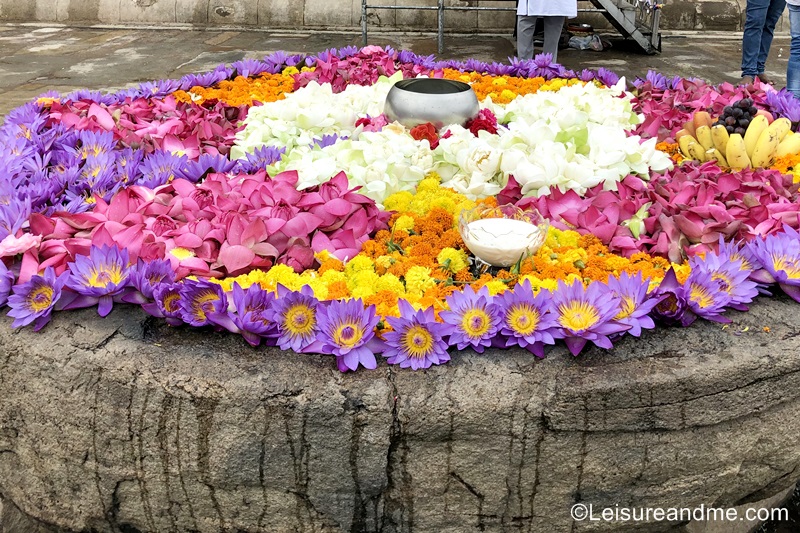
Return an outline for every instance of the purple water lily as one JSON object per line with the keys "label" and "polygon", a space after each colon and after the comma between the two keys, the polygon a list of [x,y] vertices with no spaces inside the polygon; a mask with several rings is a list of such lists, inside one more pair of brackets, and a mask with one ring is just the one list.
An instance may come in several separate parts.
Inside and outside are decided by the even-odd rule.
{"label": "purple water lily", "polygon": [[321,344],[320,353],[336,355],[338,369],[343,372],[350,370],[354,371],[360,366],[370,369],[377,368],[377,363],[374,354],[382,352],[384,348],[383,343],[374,335],[374,329],[380,319],[375,313],[375,306],[371,305],[365,308],[361,299],[351,299],[349,300],[333,300],[325,306],[318,309],[320,331],[318,337]]}
{"label": "purple water lily", "polygon": [[[256,283],[244,289],[237,283],[233,283],[232,299],[236,312],[234,322],[247,342],[253,346],[258,346],[263,338],[274,339],[277,335],[277,326],[270,316],[275,297],[273,293],[265,290]],[[274,341],[269,343],[274,345]]]}
{"label": "purple water lily", "polygon": [[470,345],[477,353],[483,353],[485,348],[491,346],[493,338],[496,334],[500,325],[501,312],[498,306],[494,304],[487,288],[483,287],[476,292],[471,286],[467,286],[462,292],[454,292],[446,297],[446,302],[450,310],[441,312],[440,317],[449,327],[449,344],[456,346],[460,351]]}
{"label": "purple water lily", "polygon": [[52,267],[47,267],[42,275],[34,275],[27,283],[13,286],[13,293],[8,299],[8,305],[10,309],[8,315],[14,318],[12,327],[17,328],[33,323],[34,331],[38,331],[50,321],[52,311],[61,298],[63,288],[69,275],[66,271],[57,277]]}
{"label": "purple water lily", "polygon": [[129,256],[127,250],[121,250],[115,246],[104,245],[100,247],[91,246],[89,257],[80,255],[76,256],[75,261],[69,264],[69,275],[66,285],[78,295],[63,307],[69,309],[88,307],[97,304],[100,316],[107,316],[112,309],[114,297],[120,295],[127,285],[129,276]]}
{"label": "purple water lily", "polygon": [[660,300],[648,294],[649,284],[649,279],[643,279],[640,271],[635,276],[631,276],[626,272],[622,272],[619,277],[609,276],[607,284],[612,293],[619,298],[620,305],[614,320],[621,324],[627,325],[630,329],[625,332],[636,337],[640,337],[642,329],[653,329],[655,325],[653,319],[648,315]]}
{"label": "purple water lily", "polygon": [[305,285],[298,291],[292,291],[279,284],[277,288],[278,296],[272,304],[271,309],[267,314],[267,318],[277,325],[277,345],[284,350],[292,350],[298,353],[307,353],[319,351],[321,345],[317,339],[319,331],[318,310],[322,305],[315,297],[313,291],[310,286]]}
{"label": "purple water lily", "polygon": [[501,310],[500,333],[495,344],[504,348],[514,346],[519,346],[526,349],[538,357],[544,357],[544,344],[555,345],[555,339],[563,336],[558,326],[557,317],[552,311],[551,302],[552,294],[546,290],[541,290],[534,294],[530,281],[526,280],[522,283],[516,285],[512,291],[507,291],[494,297],[494,301]]}
{"label": "purple water lily", "polygon": [[660,301],[652,310],[652,315],[661,322],[667,325],[675,325],[679,324],[685,327],[689,325],[696,320],[696,316],[691,310],[689,306],[688,292],[686,287],[678,282],[674,269],[670,268],[665,275],[660,284],[651,294],[651,297],[656,298]]}
{"label": "purple water lily", "polygon": [[383,354],[389,364],[398,364],[402,368],[410,368],[414,370],[428,368],[432,365],[443,364],[451,359],[447,351],[448,346],[444,338],[447,334],[448,328],[443,324],[437,322],[433,309],[429,307],[423,310],[416,310],[405,300],[400,299],[398,305],[401,314],[400,318],[392,317],[387,317],[387,321],[393,330],[385,334],[386,348]]}
{"label": "purple water lily", "polygon": [[557,288],[553,295],[553,305],[558,323],[562,330],[565,342],[572,355],[578,355],[587,343],[591,342],[601,348],[610,349],[614,346],[608,336],[625,331],[631,327],[614,320],[620,307],[620,299],[610,289],[608,285],[598,282],[591,283],[585,288],[579,280],[569,285],[560,280]]}

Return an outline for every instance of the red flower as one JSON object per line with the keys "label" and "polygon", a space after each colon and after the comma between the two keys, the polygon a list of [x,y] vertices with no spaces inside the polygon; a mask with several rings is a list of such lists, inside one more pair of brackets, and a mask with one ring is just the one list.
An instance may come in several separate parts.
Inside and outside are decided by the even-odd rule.
{"label": "red flower", "polygon": [[431,149],[435,149],[438,146],[439,140],[438,134],[436,128],[430,122],[414,126],[410,131],[410,135],[416,140],[428,140]]}
{"label": "red flower", "polygon": [[465,126],[473,135],[477,136],[479,131],[487,131],[492,134],[497,134],[497,120],[495,115],[488,109],[485,108],[480,110],[479,114],[474,118],[468,121]]}

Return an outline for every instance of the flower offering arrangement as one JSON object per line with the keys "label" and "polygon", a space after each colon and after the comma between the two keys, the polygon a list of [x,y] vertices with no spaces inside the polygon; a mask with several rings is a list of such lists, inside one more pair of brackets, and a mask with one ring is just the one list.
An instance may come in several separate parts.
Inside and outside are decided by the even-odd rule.
{"label": "flower offering arrangement", "polygon": [[[589,344],[605,349],[655,326],[688,326],[697,319],[729,323],[728,313],[744,311],[757,295],[781,290],[800,303],[800,135],[800,102],[764,84],[737,87],[649,73],[645,79],[626,80],[607,70],[572,72],[542,56],[503,63],[441,61],[409,52],[371,46],[295,56],[280,52],[174,80],[150,82],[112,94],[84,90],[65,95],[49,93],[9,113],[0,131],[0,303],[16,327],[44,328],[55,311],[93,307],[104,317],[117,305],[135,305],[172,325],[202,327],[239,334],[252,346],[269,345],[293,352],[333,355],[342,372],[376,368],[379,361],[417,370],[448,362],[455,350],[521,347],[542,358],[551,344],[562,343],[576,356]],[[404,126],[383,114],[387,95],[396,81],[420,77],[449,79],[470,85],[480,103],[478,113],[464,124]]]}

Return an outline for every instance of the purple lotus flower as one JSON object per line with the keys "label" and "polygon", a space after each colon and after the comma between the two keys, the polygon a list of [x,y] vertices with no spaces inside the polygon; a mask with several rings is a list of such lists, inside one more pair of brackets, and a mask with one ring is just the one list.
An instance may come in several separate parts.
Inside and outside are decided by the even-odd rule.
{"label": "purple lotus flower", "polygon": [[181,317],[185,323],[198,327],[208,325],[212,325],[224,328],[232,332],[239,332],[228,311],[227,297],[219,284],[203,280],[197,280],[185,279],[181,285],[180,296]]}
{"label": "purple lotus flower", "polygon": [[500,336],[496,345],[504,348],[514,346],[523,347],[538,357],[544,358],[544,344],[555,344],[555,339],[563,336],[558,326],[557,318],[553,312],[550,304],[551,296],[550,291],[542,290],[535,294],[528,279],[522,283],[516,285],[512,291],[507,291],[494,297],[494,301],[501,309]]}
{"label": "purple lotus flower", "polygon": [[421,310],[416,310],[405,300],[399,300],[398,305],[401,314],[400,318],[386,317],[393,330],[385,334],[386,348],[383,354],[389,364],[399,364],[401,368],[411,368],[415,370],[445,363],[450,360],[447,343],[444,338],[447,334],[447,326],[436,321],[435,315],[431,307]]}
{"label": "purple lotus flower", "polygon": [[236,166],[236,161],[231,162],[226,156],[218,154],[201,154],[196,161],[185,160],[180,166],[176,167],[175,174],[175,178],[183,178],[193,183],[201,182],[209,173],[226,173]]}
{"label": "purple lotus flower", "polygon": [[15,276],[5,265],[1,259],[0,261],[0,307],[3,307],[6,303],[15,281]]}
{"label": "purple lotus flower", "polygon": [[759,239],[751,242],[751,250],[756,257],[762,268],[751,275],[755,280],[764,283],[778,283],[785,293],[800,303],[800,233],[785,224],[781,233],[767,235],[763,240]]}
{"label": "purple lotus flower", "polygon": [[721,316],[731,299],[729,295],[726,291],[722,290],[721,283],[713,279],[711,272],[700,270],[691,272],[686,282],[686,286],[688,295],[689,307],[697,316],[713,321],[723,323],[730,323],[730,320],[725,317]]}
{"label": "purple lotus flower", "polygon": [[266,145],[256,149],[252,154],[246,154],[246,159],[240,160],[236,162],[239,171],[245,173],[254,173],[267,167],[280,160],[285,151],[285,147],[280,148]]}
{"label": "purple lotus flower", "polygon": [[365,308],[361,299],[332,300],[327,305],[318,309],[320,331],[317,338],[321,341],[320,353],[336,355],[339,371],[356,370],[360,365],[372,370],[378,366],[374,355],[383,351],[384,345],[374,334],[374,329],[380,319],[375,313],[375,305]]}
{"label": "purple lotus flower", "polygon": [[181,302],[182,301],[180,289],[183,284],[179,283],[168,284],[164,283],[156,287],[153,294],[155,302],[142,304],[142,308],[148,313],[156,317],[165,318],[166,322],[171,325],[176,326],[183,324]]}
{"label": "purple lotus flower", "polygon": [[38,331],[50,321],[52,310],[61,297],[62,290],[69,275],[67,271],[56,277],[53,267],[47,267],[42,275],[35,275],[26,283],[14,286],[12,295],[8,297],[8,305],[11,309],[7,315],[15,318],[11,326],[17,328],[33,323],[34,331]]}
{"label": "purple lotus flower", "polygon": [[453,292],[447,297],[446,301],[450,310],[440,312],[440,318],[449,326],[449,345],[455,345],[460,351],[470,345],[477,353],[483,353],[485,348],[491,346],[492,340],[496,334],[500,325],[501,312],[497,305],[493,304],[487,288],[483,287],[476,293],[471,286],[467,286],[462,292]]}
{"label": "purple lotus flower", "polygon": [[138,257],[137,263],[129,270],[129,275],[130,289],[119,299],[127,303],[140,304],[153,301],[155,288],[163,284],[173,284],[175,280],[175,274],[168,260],[154,260],[147,262]]}
{"label": "purple lotus flower", "polygon": [[670,268],[665,275],[658,288],[651,293],[651,297],[658,299],[659,303],[653,308],[652,313],[654,317],[667,325],[675,325],[679,324],[685,327],[689,325],[696,320],[696,316],[689,307],[688,291],[686,287],[678,282],[675,274],[674,269]]}
{"label": "purple lotus flower", "polygon": [[112,309],[114,297],[120,294],[127,285],[129,276],[129,258],[127,250],[121,249],[104,245],[102,247],[92,246],[89,257],[80,255],[76,256],[75,261],[69,264],[69,276],[67,280],[67,286],[79,295],[67,304],[63,309],[71,309],[87,307],[97,304],[99,315],[105,317]]}
{"label": "purple lotus flower", "polygon": [[710,273],[712,279],[719,283],[719,289],[727,294],[729,299],[727,306],[740,311],[748,311],[748,306],[744,304],[752,302],[759,292],[757,283],[748,279],[752,273],[751,269],[743,267],[743,261],[739,259],[733,259],[726,255],[720,255],[713,253],[708,253],[703,257],[695,256],[690,258],[691,272],[705,272]]}
{"label": "purple lotus flower", "polygon": [[310,286],[304,285],[300,291],[292,291],[279,284],[278,288],[278,296],[272,304],[271,310],[267,314],[267,318],[277,326],[277,345],[284,350],[292,350],[298,353],[308,353],[320,351],[321,345],[317,339],[319,331],[318,314],[318,308],[322,307],[321,303],[316,299]]}
{"label": "purple lotus flower", "polygon": [[244,289],[237,283],[233,284],[232,298],[236,313],[234,322],[247,342],[253,346],[258,346],[263,338],[273,338],[277,336],[277,326],[274,321],[270,319],[270,314],[275,298],[274,293],[264,290],[259,284],[254,284]]}
{"label": "purple lotus flower", "polygon": [[619,277],[609,276],[607,284],[612,293],[619,298],[620,305],[617,314],[613,317],[616,322],[629,326],[627,333],[636,337],[640,337],[642,329],[653,329],[655,325],[653,319],[648,315],[655,306],[659,303],[659,299],[648,295],[649,279],[643,279],[640,271],[635,276],[631,276],[626,272],[622,272]]}
{"label": "purple lotus flower", "polygon": [[553,304],[558,323],[562,329],[567,346],[573,355],[578,355],[589,340],[600,348],[610,349],[614,346],[608,336],[625,331],[631,327],[613,320],[620,308],[620,299],[610,289],[606,284],[598,282],[591,283],[586,289],[578,280],[569,285],[559,280],[558,288],[553,294]]}

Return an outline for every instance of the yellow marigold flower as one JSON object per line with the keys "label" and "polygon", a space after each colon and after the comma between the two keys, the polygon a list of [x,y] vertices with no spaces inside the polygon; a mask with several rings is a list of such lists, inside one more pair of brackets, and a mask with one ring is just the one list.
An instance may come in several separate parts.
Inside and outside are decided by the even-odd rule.
{"label": "yellow marigold flower", "polygon": [[372,295],[375,291],[375,287],[380,277],[373,270],[361,270],[348,275],[347,280],[347,284],[348,288],[355,297],[358,289],[360,293],[366,292]]}
{"label": "yellow marigold flower", "polygon": [[425,290],[435,285],[436,281],[431,276],[431,269],[423,266],[413,266],[407,270],[404,277],[405,281],[406,292],[409,294],[414,294],[420,296],[424,293]]}
{"label": "yellow marigold flower", "polygon": [[344,272],[337,271],[333,270],[328,270],[322,274],[321,279],[324,283],[329,284],[337,282],[346,281],[347,277]]}
{"label": "yellow marigold flower", "polygon": [[516,98],[517,94],[510,90],[506,89],[504,89],[500,94],[500,98],[506,100],[510,101]]}
{"label": "yellow marigold flower", "polygon": [[375,259],[375,264],[379,269],[386,270],[391,267],[395,260],[392,256],[386,255],[382,255]]}
{"label": "yellow marigold flower", "polygon": [[614,255],[604,256],[604,262],[607,269],[614,271],[618,271],[623,269],[627,267],[630,263],[628,259],[620,256]]}
{"label": "yellow marigold flower", "polygon": [[491,295],[495,295],[500,294],[504,292],[510,288],[502,281],[497,279],[488,282],[484,285],[488,290]]}
{"label": "yellow marigold flower", "polygon": [[229,292],[232,291],[233,284],[237,278],[233,277],[223,278],[225,279],[208,278],[208,282],[220,285],[225,292]]}
{"label": "yellow marigold flower", "polygon": [[405,292],[405,287],[400,279],[396,276],[392,274],[383,274],[376,283],[377,292],[384,291],[389,291],[398,295],[403,295]]}
{"label": "yellow marigold flower", "polygon": [[672,266],[675,271],[676,277],[678,282],[682,284],[686,282],[686,280],[691,272],[691,268],[688,263],[684,263],[680,265],[673,263]]}
{"label": "yellow marigold flower", "polygon": [[439,208],[446,211],[450,213],[454,212],[456,207],[456,203],[453,199],[446,196],[439,196],[432,199],[429,205],[431,209],[435,208]]}
{"label": "yellow marigold flower", "polygon": [[295,66],[289,66],[285,68],[284,68],[282,72],[283,75],[289,76],[297,74],[300,72]]}
{"label": "yellow marigold flower", "polygon": [[492,81],[492,85],[499,86],[503,86],[507,84],[508,80],[504,77],[498,77],[493,80]]}
{"label": "yellow marigold flower", "polygon": [[357,272],[364,271],[369,271],[374,272],[374,265],[373,261],[369,258],[365,256],[358,254],[345,265],[345,272],[350,276]]}
{"label": "yellow marigold flower", "polygon": [[303,283],[300,277],[292,268],[287,265],[282,264],[278,264],[269,269],[264,277],[270,289],[275,290],[278,284],[280,284],[294,291],[298,290],[302,287]]}
{"label": "yellow marigold flower", "polygon": [[392,194],[385,199],[384,204],[384,210],[390,211],[405,212],[409,210],[411,202],[414,196],[410,191],[401,191]]}
{"label": "yellow marigold flower", "polygon": [[467,257],[466,253],[462,250],[458,250],[448,247],[442,249],[437,256],[437,261],[439,265],[454,273],[461,271],[468,266]]}
{"label": "yellow marigold flower", "polygon": [[409,215],[402,215],[396,220],[394,224],[393,229],[399,231],[408,231],[414,229],[414,218]]}
{"label": "yellow marigold flower", "polygon": [[587,254],[585,250],[581,248],[574,248],[561,255],[560,256],[561,261],[566,263],[573,264],[578,261],[585,261],[587,258]]}
{"label": "yellow marigold flower", "polygon": [[323,263],[332,257],[332,255],[328,251],[323,249],[323,250],[319,252],[315,252],[314,255],[315,258],[320,264]]}
{"label": "yellow marigold flower", "polygon": [[314,278],[305,280],[305,284],[311,287],[313,291],[316,298],[320,300],[326,300],[328,297],[328,291],[327,284],[319,277]]}
{"label": "yellow marigold flower", "polygon": [[438,190],[440,187],[440,181],[437,173],[434,178],[431,172],[425,179],[421,180],[417,186],[417,193],[424,192],[432,192]]}

